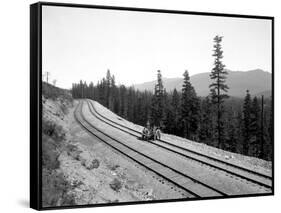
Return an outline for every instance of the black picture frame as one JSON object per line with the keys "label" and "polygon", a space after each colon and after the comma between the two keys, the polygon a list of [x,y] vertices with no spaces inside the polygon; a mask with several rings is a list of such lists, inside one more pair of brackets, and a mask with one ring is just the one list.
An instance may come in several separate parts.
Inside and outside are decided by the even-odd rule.
{"label": "black picture frame", "polygon": [[[156,200],[152,201],[130,202],[99,204],[93,204],[85,205],[44,207],[42,205],[42,179],[41,175],[42,171],[42,96],[42,19],[42,6],[69,7],[83,8],[104,9],[123,11],[137,11],[141,12],[175,14],[200,15],[206,16],[227,17],[247,18],[256,19],[265,19],[271,21],[272,36],[271,41],[272,53],[272,93],[273,127],[274,132],[274,52],[274,17],[267,16],[232,14],[201,12],[188,11],[170,10],[158,9],[136,8],[127,7],[107,6],[97,5],[75,4],[47,2],[39,2],[30,5],[30,207],[37,210],[61,209],[78,208],[92,207],[107,206],[126,205],[143,204],[154,203],[173,202],[186,201],[191,199]],[[244,197],[267,196],[274,195],[275,182],[274,177],[274,138],[273,141],[272,170],[272,193],[243,195],[223,197],[201,198],[191,200],[210,200],[215,199],[238,198]]]}

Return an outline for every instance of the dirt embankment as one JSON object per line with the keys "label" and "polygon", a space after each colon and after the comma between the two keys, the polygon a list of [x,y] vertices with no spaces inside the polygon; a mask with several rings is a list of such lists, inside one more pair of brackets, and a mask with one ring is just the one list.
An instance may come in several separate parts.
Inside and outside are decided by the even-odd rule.
{"label": "dirt embankment", "polygon": [[71,96],[68,92],[60,89],[48,84],[43,83],[43,93],[42,100],[43,104],[42,121],[42,194],[43,206],[47,207],[50,206],[66,205],[70,205],[75,203],[74,197],[68,193],[71,186],[64,176],[60,169],[61,164],[59,160],[60,155],[67,145],[66,146],[67,138],[67,116],[69,113],[69,109],[73,108],[73,104]]}

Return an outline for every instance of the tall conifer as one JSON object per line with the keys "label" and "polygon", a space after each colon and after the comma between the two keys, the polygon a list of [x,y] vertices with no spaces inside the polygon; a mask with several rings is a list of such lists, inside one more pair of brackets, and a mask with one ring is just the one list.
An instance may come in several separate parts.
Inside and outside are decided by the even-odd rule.
{"label": "tall conifer", "polygon": [[248,155],[250,141],[251,135],[250,124],[251,126],[251,97],[249,91],[250,90],[246,90],[247,93],[244,100],[243,109],[243,145],[243,153],[246,155]]}
{"label": "tall conifer", "polygon": [[213,81],[209,86],[211,94],[213,104],[217,105],[216,106],[216,113],[217,117],[216,121],[217,125],[216,132],[216,136],[218,143],[218,147],[223,148],[223,144],[225,139],[224,125],[222,117],[223,113],[223,105],[224,99],[228,98],[227,92],[229,88],[226,84],[226,77],[228,73],[224,68],[225,68],[225,66],[222,61],[223,55],[222,46],[221,44],[222,40],[222,36],[221,36],[216,35],[214,39],[214,50],[213,56],[215,57],[214,66],[214,67],[211,72],[210,77]]}
{"label": "tall conifer", "polygon": [[152,101],[151,112],[151,117],[153,125],[160,126],[163,124],[164,106],[164,89],[162,79],[161,71],[159,69],[157,72],[157,81],[155,86],[154,93]]}
{"label": "tall conifer", "polygon": [[193,87],[190,82],[190,78],[187,70],[183,73],[184,79],[182,90],[181,112],[181,118],[183,122],[183,131],[184,137],[195,140],[197,136],[197,132],[199,120],[199,100]]}

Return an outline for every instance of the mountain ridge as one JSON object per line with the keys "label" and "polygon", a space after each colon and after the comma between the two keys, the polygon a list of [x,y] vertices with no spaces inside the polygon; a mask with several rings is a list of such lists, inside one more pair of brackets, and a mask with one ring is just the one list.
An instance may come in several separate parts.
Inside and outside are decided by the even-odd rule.
{"label": "mountain ridge", "polygon": [[[271,91],[271,81],[272,75],[268,72],[261,69],[254,69],[247,71],[235,71],[227,70],[229,74],[226,80],[226,82],[230,89],[228,93],[231,96],[240,97],[244,97],[248,88],[251,94],[257,94],[261,93],[265,91]],[[204,72],[206,73],[201,73],[193,75],[189,78],[198,96],[207,96],[209,93],[209,87],[211,80],[209,76],[211,72]],[[165,88],[167,92],[172,91],[174,88],[180,91],[183,83],[183,78],[163,78],[163,83]],[[146,90],[153,91],[156,80],[151,81],[133,85],[135,89],[142,91]]]}

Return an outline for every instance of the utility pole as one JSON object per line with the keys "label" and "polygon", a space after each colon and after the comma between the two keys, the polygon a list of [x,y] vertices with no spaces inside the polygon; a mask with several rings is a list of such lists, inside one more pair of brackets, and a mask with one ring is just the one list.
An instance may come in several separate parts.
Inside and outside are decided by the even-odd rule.
{"label": "utility pole", "polygon": [[45,72],[46,80],[47,84],[49,81],[50,72],[46,71],[48,72]]}

